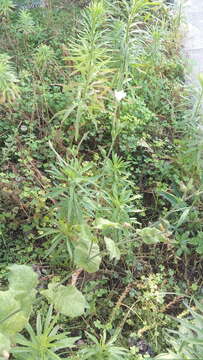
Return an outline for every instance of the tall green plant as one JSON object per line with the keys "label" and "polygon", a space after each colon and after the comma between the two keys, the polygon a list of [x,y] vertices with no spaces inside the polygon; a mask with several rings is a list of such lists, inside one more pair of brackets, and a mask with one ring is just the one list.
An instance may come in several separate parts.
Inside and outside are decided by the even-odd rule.
{"label": "tall green plant", "polygon": [[3,19],[8,20],[9,17],[13,10],[14,10],[15,6],[12,0],[1,0],[0,5],[0,17],[3,21]]}
{"label": "tall green plant", "polygon": [[92,164],[83,162],[82,158],[78,158],[72,151],[72,158],[66,161],[61,158],[57,153],[58,163],[58,167],[52,167],[51,174],[59,183],[54,187],[50,193],[50,197],[57,200],[57,211],[55,221],[55,229],[46,233],[53,236],[52,245],[48,253],[51,253],[58,248],[60,250],[66,248],[72,264],[83,268],[87,271],[92,272],[98,270],[101,260],[99,253],[99,248],[97,238],[93,232],[92,224],[97,206],[97,201],[95,200],[100,193],[97,176],[93,176],[92,171]]}
{"label": "tall green plant", "polygon": [[132,185],[126,173],[126,163],[114,153],[112,159],[105,159],[103,168],[99,169],[95,169],[92,162],[84,162],[82,158],[78,158],[78,153],[72,152],[72,157],[66,161],[60,157],[51,145],[58,159],[58,163],[57,167],[53,166],[50,173],[57,182],[49,194],[49,198],[56,200],[55,209],[55,216],[52,221],[53,229],[44,229],[43,236],[52,236],[51,245],[47,253],[56,256],[66,249],[73,268],[76,267],[81,268],[88,272],[94,272],[98,270],[101,262],[101,256],[100,243],[105,242],[106,250],[102,253],[110,255],[111,260],[116,257],[117,261],[120,257],[120,252],[118,246],[125,247],[125,240],[123,244],[121,243],[127,235],[128,239],[133,230],[134,214],[141,210],[135,209],[135,203],[140,197],[133,194]]}
{"label": "tall green plant", "polygon": [[45,44],[41,44],[37,49],[35,54],[34,57],[34,63],[37,71],[41,78],[43,76],[48,66],[54,62],[54,53],[53,49],[49,46]]}
{"label": "tall green plant", "polygon": [[107,219],[111,222],[118,225],[110,227],[108,232],[108,227],[104,227],[104,234],[111,237],[116,243],[121,242],[120,246],[123,247],[122,240],[127,237],[130,238],[130,235],[133,231],[133,225],[136,221],[135,214],[141,210],[135,207],[139,202],[140,196],[133,193],[133,185],[129,178],[128,167],[128,163],[118,156],[117,154],[113,153],[111,159],[109,158],[104,162],[104,166],[102,170],[103,175],[103,179],[102,183],[103,191],[104,207],[100,211],[101,216]]}
{"label": "tall green plant", "polygon": [[112,30],[113,56],[117,70],[114,81],[116,89],[121,90],[129,80],[130,71],[130,67],[138,53],[141,42],[140,36],[144,31],[141,26],[141,24],[143,21],[143,12],[151,6],[157,3],[146,0],[129,0],[131,1],[123,0],[120,2],[119,0],[113,3],[112,12],[115,16],[115,19],[113,23]]}
{"label": "tall green plant", "polygon": [[19,88],[17,84],[18,80],[11,62],[11,57],[6,54],[0,54],[0,104],[5,103],[7,102],[11,104],[14,101],[19,97]]}
{"label": "tall green plant", "polygon": [[27,10],[21,10],[19,14],[18,22],[17,27],[19,31],[23,33],[23,34],[27,36],[31,33],[35,31],[35,24],[33,19],[29,11]]}
{"label": "tall green plant", "polygon": [[111,71],[109,66],[110,60],[108,53],[107,24],[107,20],[105,2],[102,0],[93,0],[87,9],[82,14],[81,26],[77,38],[72,40],[70,46],[70,55],[66,58],[71,64],[72,71],[72,76],[75,75],[75,80],[69,84],[69,88],[73,95],[73,104],[62,112],[64,119],[72,115],[74,119],[75,135],[75,140],[78,140],[80,127],[84,124],[88,117],[96,124],[94,120],[96,113],[104,108],[104,100],[109,90],[108,83],[108,78]]}

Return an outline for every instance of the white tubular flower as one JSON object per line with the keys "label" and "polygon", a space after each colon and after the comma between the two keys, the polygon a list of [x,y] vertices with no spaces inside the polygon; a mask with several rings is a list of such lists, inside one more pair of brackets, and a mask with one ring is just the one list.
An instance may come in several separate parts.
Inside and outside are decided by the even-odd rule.
{"label": "white tubular flower", "polygon": [[115,90],[114,93],[114,95],[117,101],[119,102],[126,97],[126,93],[122,90],[119,91]]}

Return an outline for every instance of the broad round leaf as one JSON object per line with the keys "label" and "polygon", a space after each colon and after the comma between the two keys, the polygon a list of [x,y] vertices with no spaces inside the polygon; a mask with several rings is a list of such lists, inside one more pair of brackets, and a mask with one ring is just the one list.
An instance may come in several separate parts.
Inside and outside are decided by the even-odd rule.
{"label": "broad round leaf", "polygon": [[153,228],[147,227],[146,228],[139,230],[137,230],[137,232],[140,236],[144,242],[144,243],[149,244],[156,244],[160,242],[164,242],[167,240],[165,236],[161,231],[156,228],[152,227]]}
{"label": "broad round leaf", "polygon": [[21,306],[20,302],[16,300],[13,296],[13,292],[9,291],[6,291],[0,292],[0,330],[4,335],[7,334],[12,337],[13,336],[18,332],[22,330],[26,324],[27,322],[27,318],[22,310],[20,312]]}
{"label": "broad round leaf", "polygon": [[70,317],[75,317],[79,316],[83,314],[85,309],[86,301],[82,293],[73,286],[72,285],[66,286],[62,286],[62,285],[58,287],[54,301],[54,303],[55,309],[61,313]]}
{"label": "broad round leaf", "polygon": [[15,264],[8,267],[10,271],[8,277],[10,288],[11,289],[17,291],[24,291],[28,292],[32,290],[36,287],[38,282],[38,278],[37,274],[33,271],[31,267],[26,265],[17,265]]}
{"label": "broad round leaf", "polygon": [[42,290],[41,293],[47,298],[50,303],[54,305],[55,309],[62,314],[63,314],[70,317],[75,317],[79,316],[83,314],[86,306],[86,301],[83,295],[75,286],[70,285],[66,286],[60,285],[56,284],[50,284],[48,289],[46,290]]}
{"label": "broad round leaf", "polygon": [[74,255],[74,261],[76,265],[88,272],[91,273],[98,271],[100,266],[101,261],[101,257],[99,256],[100,250],[98,245],[97,244],[88,242],[88,243],[83,242],[79,242],[75,248]]}

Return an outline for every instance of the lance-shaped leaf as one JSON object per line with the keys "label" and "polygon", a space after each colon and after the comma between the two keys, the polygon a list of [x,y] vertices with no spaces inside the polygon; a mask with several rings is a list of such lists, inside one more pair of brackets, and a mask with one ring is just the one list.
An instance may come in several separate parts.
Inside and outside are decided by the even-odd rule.
{"label": "lance-shaped leaf", "polygon": [[111,228],[117,229],[121,229],[122,228],[120,224],[118,223],[113,222],[108,220],[109,219],[99,218],[95,221],[95,228],[101,230]]}
{"label": "lance-shaped leaf", "polygon": [[104,237],[105,244],[110,256],[110,260],[112,260],[114,258],[117,260],[121,259],[120,258],[120,251],[119,249],[113,240],[107,237]]}

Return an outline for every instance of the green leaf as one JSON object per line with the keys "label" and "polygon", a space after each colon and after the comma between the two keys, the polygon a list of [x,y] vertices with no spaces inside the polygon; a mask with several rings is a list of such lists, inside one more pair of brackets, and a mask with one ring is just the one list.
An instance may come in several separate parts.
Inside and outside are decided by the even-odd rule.
{"label": "green leaf", "polygon": [[12,338],[15,334],[23,329],[27,322],[27,318],[23,311],[21,311],[21,306],[20,302],[16,300],[13,296],[13,292],[9,290],[7,291],[0,292],[0,332]]}
{"label": "green leaf", "polygon": [[176,228],[180,227],[187,219],[189,213],[191,209],[191,207],[189,207],[185,208],[185,209],[180,217],[180,218],[177,223]]}
{"label": "green leaf", "polygon": [[41,294],[45,296],[49,302],[53,304],[55,309],[62,314],[63,314],[70,317],[75,317],[79,316],[83,314],[86,306],[86,301],[82,293],[75,287],[71,285],[65,286],[56,284],[49,284],[48,288],[47,290],[43,290],[42,289]]}
{"label": "green leaf", "polygon": [[54,302],[54,297],[57,290],[57,288],[59,284],[60,283],[49,283],[48,285],[48,289],[42,290],[39,292],[44,296],[45,296],[49,303],[53,304]]}
{"label": "green leaf", "polygon": [[74,261],[76,265],[88,272],[91,273],[98,271],[100,266],[101,261],[101,257],[99,256],[100,250],[98,245],[92,242],[88,241],[80,241],[76,246],[74,252]]}
{"label": "green leaf", "polygon": [[62,285],[58,287],[55,297],[54,302],[55,309],[61,313],[70,317],[74,317],[81,316],[84,312],[86,304],[86,301],[82,293],[75,287],[71,285],[65,286]]}
{"label": "green leaf", "polygon": [[27,266],[21,265],[11,265],[9,268],[10,272],[8,276],[9,282],[9,290],[0,292],[0,332],[3,336],[7,337],[9,341],[14,342],[16,334],[21,331],[27,324],[28,319],[32,308],[32,302],[36,293],[34,288],[37,284],[37,276],[31,268]]}
{"label": "green leaf", "polygon": [[173,207],[177,208],[181,208],[186,207],[186,205],[185,201],[180,198],[179,198],[174,195],[167,192],[161,191],[158,193],[164,198],[170,202]]}
{"label": "green leaf", "polygon": [[196,251],[197,253],[202,255],[203,253],[203,232],[198,232],[197,236],[193,237],[188,239],[188,242],[196,247]]}
{"label": "green leaf", "polygon": [[18,265],[14,264],[8,267],[10,271],[8,277],[10,288],[11,289],[17,291],[24,291],[28,292],[37,286],[38,281],[38,277],[36,273],[32,270],[32,268],[26,265]]}
{"label": "green leaf", "polygon": [[[190,337],[186,337],[187,343],[191,344],[202,345],[203,345],[203,339],[201,338]],[[184,336],[183,339],[184,341]]]}
{"label": "green leaf", "polygon": [[63,339],[59,341],[57,341],[57,345],[55,346],[53,350],[55,351],[66,348],[72,348],[76,345],[74,345],[76,341],[77,341],[81,338],[79,337],[68,337],[65,339]]}
{"label": "green leaf", "polygon": [[121,227],[122,226],[118,223],[112,222],[106,219],[102,218],[98,218],[95,222],[95,228],[101,230],[111,228],[120,229]]}
{"label": "green leaf", "polygon": [[110,256],[110,260],[112,260],[114,258],[117,260],[121,259],[120,258],[120,252],[119,248],[118,248],[113,240],[107,237],[104,237],[105,244]]}
{"label": "green leaf", "polygon": [[171,353],[164,353],[159,355],[154,358],[154,360],[185,360],[181,357],[183,356],[180,356],[174,353],[170,352]]}
{"label": "green leaf", "polygon": [[27,315],[28,317],[32,309],[32,304],[36,294],[35,286],[36,288],[38,281],[38,275],[33,271],[31,267],[24,265],[17,265],[15,264],[8,267],[10,271],[8,277],[10,287],[9,288],[15,298],[15,299],[19,300],[20,304],[20,306]]}
{"label": "green leaf", "polygon": [[144,243],[149,244],[156,244],[160,242],[164,242],[168,240],[167,239],[163,233],[161,231],[154,227],[146,227],[146,228],[139,230],[137,230],[137,232],[140,236],[144,242]]}

